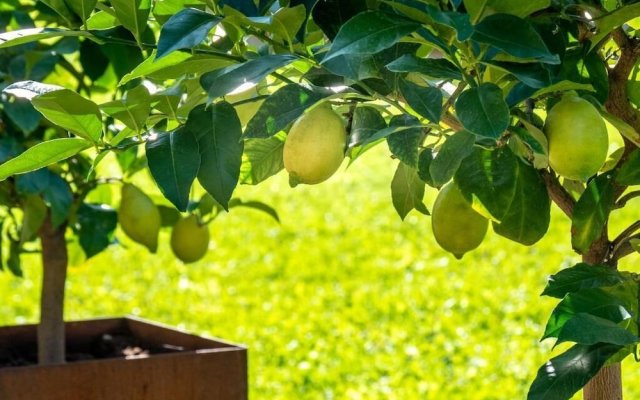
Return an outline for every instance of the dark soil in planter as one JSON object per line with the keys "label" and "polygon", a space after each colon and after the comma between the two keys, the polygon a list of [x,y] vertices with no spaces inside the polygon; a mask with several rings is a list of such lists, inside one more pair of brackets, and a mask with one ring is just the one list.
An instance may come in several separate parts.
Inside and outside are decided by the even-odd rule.
{"label": "dark soil in planter", "polygon": [[[103,334],[91,341],[80,346],[68,346],[67,350],[66,361],[69,362],[93,360],[113,358],[123,358],[127,359],[142,358],[158,354],[173,353],[184,351],[184,347],[168,344],[164,344],[159,346],[147,343],[135,337],[128,332],[123,331],[106,334]],[[31,345],[19,345],[8,347],[0,347],[0,368],[9,367],[33,365],[37,364],[37,350]]]}

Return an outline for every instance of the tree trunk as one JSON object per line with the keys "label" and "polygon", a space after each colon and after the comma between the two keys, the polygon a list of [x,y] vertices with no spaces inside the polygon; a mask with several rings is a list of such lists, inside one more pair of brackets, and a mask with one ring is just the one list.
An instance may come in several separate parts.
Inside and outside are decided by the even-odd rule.
{"label": "tree trunk", "polygon": [[[621,367],[620,362],[601,369],[585,386],[583,390],[583,396],[584,400],[623,400],[622,389]],[[610,265],[613,269],[617,266],[604,262],[606,261],[609,244],[605,233],[601,238],[593,243],[590,250],[583,255],[583,262],[590,264],[603,264]],[[604,227],[604,233],[608,229]]]}
{"label": "tree trunk", "polygon": [[584,400],[622,400],[621,364],[617,363],[604,368],[584,387]]}
{"label": "tree trunk", "polygon": [[52,224],[50,215],[48,215],[39,232],[41,241],[43,273],[41,297],[41,308],[40,323],[38,327],[38,357],[40,365],[65,363],[65,337],[63,313],[64,303],[64,296],[68,259],[65,237],[66,223],[55,229]]}

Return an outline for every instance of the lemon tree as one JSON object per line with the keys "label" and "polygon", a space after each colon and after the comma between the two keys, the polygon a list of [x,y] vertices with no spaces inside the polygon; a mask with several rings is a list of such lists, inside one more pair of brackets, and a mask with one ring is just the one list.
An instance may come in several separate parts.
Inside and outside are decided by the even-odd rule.
{"label": "lemon tree", "polygon": [[[480,244],[486,228],[524,246],[533,246],[547,233],[554,203],[572,223],[567,238],[584,262],[563,268],[551,278],[543,294],[559,299],[542,337],[571,345],[540,368],[531,386],[528,399],[569,399],[582,388],[586,399],[621,399],[620,360],[635,354],[638,340],[638,283],[636,274],[618,270],[619,260],[638,250],[640,220],[617,232],[609,227],[610,214],[640,195],[640,119],[636,79],[639,68],[640,42],[635,27],[640,4],[632,0],[532,0],[528,2],[488,0],[196,0],[189,2],[143,1],[119,2],[97,1],[11,2],[0,5],[0,51],[3,85],[0,172],[4,210],[3,243],[9,254],[3,265],[18,272],[19,253],[39,235],[44,256],[67,232],[75,234],[87,257],[106,248],[117,234],[117,202],[106,197],[103,188],[133,181],[150,172],[149,191],[156,191],[161,226],[197,231],[193,221],[208,222],[229,208],[242,204],[274,214],[266,205],[240,201],[232,196],[238,184],[258,185],[286,169],[295,183],[319,184],[336,172],[344,160],[353,169],[373,146],[386,146],[396,172],[390,183],[392,205],[402,219],[414,211],[432,219],[434,237],[443,248],[458,256]],[[187,261],[200,254],[206,235],[196,250],[175,239],[174,248]],[[147,246],[134,230],[120,216],[122,230]],[[434,205],[424,204],[425,192],[441,190]],[[620,136],[621,148],[609,149],[609,133]],[[122,176],[111,177],[114,164]],[[245,93],[249,87],[269,89]],[[358,210],[345,199],[340,204]]]}

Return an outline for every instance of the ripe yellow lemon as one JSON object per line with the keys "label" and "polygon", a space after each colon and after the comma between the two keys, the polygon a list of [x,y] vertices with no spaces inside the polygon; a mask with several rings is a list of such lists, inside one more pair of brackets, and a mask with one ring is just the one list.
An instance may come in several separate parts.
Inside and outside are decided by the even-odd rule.
{"label": "ripe yellow lemon", "polygon": [[461,259],[465,253],[478,247],[483,240],[486,234],[488,226],[488,220],[474,210],[455,184],[452,182],[443,187],[436,198],[433,208],[431,217],[433,234],[438,244],[445,250],[453,254],[456,258]]}
{"label": "ripe yellow lemon", "polygon": [[159,210],[150,198],[138,188],[132,184],[127,183],[122,186],[120,206],[118,212],[118,221],[124,233],[136,242],[141,244],[148,248],[152,253],[156,253],[158,242],[158,235],[161,225],[161,216]]}
{"label": "ripe yellow lemon", "polygon": [[326,103],[307,112],[297,119],[292,126],[285,141],[283,153],[284,165],[289,174],[289,181],[292,188],[298,184],[315,184],[325,181],[335,173],[343,161],[347,136],[343,119]]}
{"label": "ripe yellow lemon", "polygon": [[549,163],[553,170],[563,177],[575,180],[585,181],[600,170],[606,160],[608,148],[608,135],[606,125],[598,110],[590,103],[574,94],[564,96],[550,111],[545,122],[544,131],[548,138],[549,150]]}
{"label": "ripe yellow lemon", "polygon": [[179,220],[173,227],[171,235],[171,249],[176,257],[185,263],[192,263],[202,258],[207,253],[210,237],[208,225],[200,223],[196,215],[193,214]]}

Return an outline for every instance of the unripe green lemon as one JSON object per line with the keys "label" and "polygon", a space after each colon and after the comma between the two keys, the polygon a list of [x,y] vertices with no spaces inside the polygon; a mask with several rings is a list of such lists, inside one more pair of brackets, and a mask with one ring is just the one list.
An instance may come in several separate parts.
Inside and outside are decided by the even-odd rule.
{"label": "unripe green lemon", "polygon": [[120,206],[118,212],[118,221],[124,233],[134,241],[143,245],[149,249],[152,253],[156,253],[158,242],[158,235],[161,225],[161,216],[159,210],[150,198],[138,188],[132,184],[127,183],[122,186]]}
{"label": "unripe green lemon", "polygon": [[199,223],[197,216],[193,214],[179,220],[173,227],[171,235],[171,249],[176,257],[185,263],[192,263],[202,258],[207,253],[210,237],[208,225]]}
{"label": "unripe green lemon", "polygon": [[307,112],[297,119],[292,126],[285,141],[283,153],[284,165],[289,174],[291,187],[301,183],[308,184],[315,184],[325,181],[336,172],[343,160],[347,136],[343,119],[328,105],[322,105]]}
{"label": "unripe green lemon", "polygon": [[608,135],[606,125],[598,110],[591,103],[575,95],[565,95],[550,111],[545,122],[544,131],[548,138],[549,150],[549,163],[553,170],[563,177],[575,180],[585,181],[600,170],[606,160],[608,148]]}
{"label": "unripe green lemon", "polygon": [[472,209],[471,205],[465,198],[457,186],[452,182],[443,187],[436,198],[433,208],[431,217],[433,234],[438,244],[445,250],[453,254],[456,258],[461,259],[465,253],[478,247],[483,240],[486,234],[488,226],[488,220]]}

